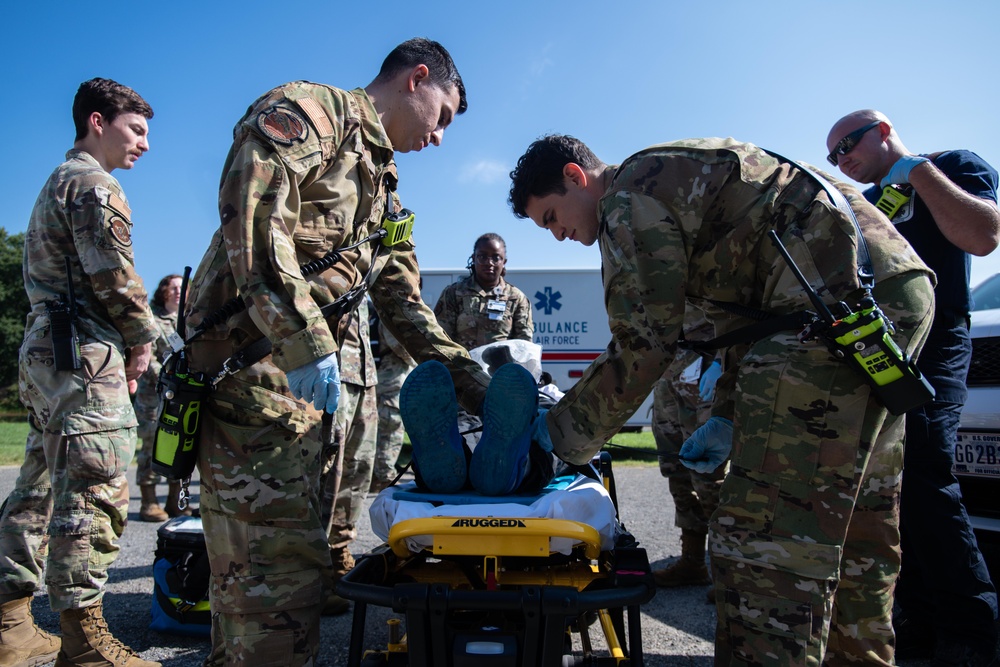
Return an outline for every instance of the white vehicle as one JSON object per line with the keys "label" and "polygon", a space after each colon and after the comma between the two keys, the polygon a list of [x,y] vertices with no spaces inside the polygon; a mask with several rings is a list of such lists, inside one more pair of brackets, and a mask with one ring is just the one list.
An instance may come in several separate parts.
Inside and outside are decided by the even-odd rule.
{"label": "white vehicle", "polygon": [[[965,506],[975,529],[1000,535],[1000,423],[1000,308],[973,311],[970,330],[973,346],[972,358],[967,383],[969,394],[961,416],[958,442],[956,446],[954,471],[959,480]],[[972,291],[976,306],[989,305],[981,288],[990,289],[989,280]],[[995,279],[992,290],[997,288]]]}
{"label": "white vehicle", "polygon": [[[582,376],[583,372],[606,348],[611,339],[600,269],[508,269],[505,279],[525,293],[532,304],[532,313],[535,332],[533,341],[542,347],[542,370],[550,373],[555,384],[564,392]],[[468,276],[470,271],[464,269],[421,269],[422,298],[432,309],[446,286]],[[632,428],[650,425],[652,400],[650,395],[625,425]]]}
{"label": "white vehicle", "polygon": [[974,309],[979,310],[996,309],[1000,308],[1000,273],[997,273],[980,282],[972,291],[974,302]]}

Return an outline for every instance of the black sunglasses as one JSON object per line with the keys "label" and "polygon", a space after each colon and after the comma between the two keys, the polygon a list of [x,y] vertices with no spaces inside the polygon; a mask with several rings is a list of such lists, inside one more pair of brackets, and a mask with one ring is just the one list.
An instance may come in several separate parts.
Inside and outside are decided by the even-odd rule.
{"label": "black sunglasses", "polygon": [[851,152],[861,139],[866,132],[880,125],[882,121],[874,121],[844,136],[835,146],[833,150],[827,157],[828,161],[834,166],[838,166],[838,162],[839,156],[846,155]]}

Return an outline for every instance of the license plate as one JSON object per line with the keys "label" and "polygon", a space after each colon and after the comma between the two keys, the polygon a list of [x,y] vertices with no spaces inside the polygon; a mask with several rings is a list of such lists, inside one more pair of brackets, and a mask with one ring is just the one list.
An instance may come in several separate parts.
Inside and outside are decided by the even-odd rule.
{"label": "license plate", "polygon": [[954,473],[960,475],[1000,477],[1000,433],[992,433],[969,431],[959,431],[955,451]]}

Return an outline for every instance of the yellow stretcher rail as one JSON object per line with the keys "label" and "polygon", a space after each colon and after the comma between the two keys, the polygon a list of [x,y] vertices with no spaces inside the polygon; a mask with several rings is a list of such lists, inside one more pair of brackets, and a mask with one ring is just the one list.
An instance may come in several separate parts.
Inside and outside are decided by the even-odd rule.
{"label": "yellow stretcher rail", "polygon": [[608,651],[615,660],[618,665],[627,660],[624,651],[615,629],[610,615],[606,609],[599,609],[598,615],[607,644]]}
{"label": "yellow stretcher rail", "polygon": [[592,560],[598,558],[601,551],[601,539],[597,530],[591,526],[575,521],[549,518],[442,516],[410,519],[397,523],[390,529],[388,544],[394,553],[402,558],[412,555],[405,543],[406,538],[432,535],[434,555],[474,555],[546,557],[551,554],[549,538],[567,538],[583,544],[585,557]]}

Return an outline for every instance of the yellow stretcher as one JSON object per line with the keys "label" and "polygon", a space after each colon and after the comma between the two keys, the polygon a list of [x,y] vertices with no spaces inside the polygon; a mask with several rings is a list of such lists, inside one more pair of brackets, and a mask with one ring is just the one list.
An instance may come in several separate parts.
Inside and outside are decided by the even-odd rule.
{"label": "yellow stretcher", "polygon": [[[595,528],[580,520],[484,515],[480,506],[476,514],[407,519],[392,525],[386,542],[363,556],[337,586],[337,594],[355,602],[348,664],[352,667],[398,666],[455,667],[606,665],[643,665],[639,607],[656,594],[646,553],[621,526],[610,549]],[[388,608],[403,617],[388,620],[388,642],[384,649],[364,649],[368,605]],[[601,481],[617,511],[609,454],[603,453],[580,472]],[[552,537],[573,544],[566,554],[551,550]],[[430,536],[427,546],[414,548],[413,536]],[[599,629],[603,642],[591,642],[591,628]]]}

